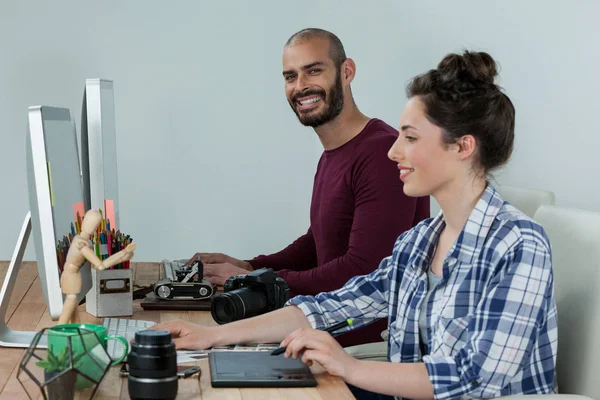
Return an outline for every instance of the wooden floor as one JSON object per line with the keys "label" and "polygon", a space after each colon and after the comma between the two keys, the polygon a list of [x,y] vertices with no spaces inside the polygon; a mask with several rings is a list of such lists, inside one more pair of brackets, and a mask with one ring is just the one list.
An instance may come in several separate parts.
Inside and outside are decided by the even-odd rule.
{"label": "wooden floor", "polygon": [[[202,366],[202,374],[199,382],[197,378],[190,378],[179,381],[178,399],[324,399],[350,399],[354,398],[341,379],[329,375],[316,367],[312,368],[318,383],[317,388],[271,389],[215,389],[211,388],[208,366],[208,361],[203,361],[189,364]],[[42,293],[35,263],[24,262],[14,288],[7,315],[8,324],[11,329],[36,331],[55,324],[48,315]],[[17,379],[18,365],[25,349],[9,348],[0,348],[0,399],[28,399],[27,394]],[[209,312],[168,311],[143,311],[138,300],[134,302],[134,314],[132,318],[162,322],[178,318],[206,325],[216,325]],[[96,394],[94,399],[129,399],[127,381],[119,376],[117,367],[112,367],[104,378]],[[135,284],[145,286],[159,279],[160,269],[156,263],[132,263]],[[86,313],[84,305],[80,307],[83,322],[98,323],[102,321]],[[9,262],[0,262],[0,282],[3,282],[8,268]],[[81,393],[77,398],[89,398],[89,394]]]}

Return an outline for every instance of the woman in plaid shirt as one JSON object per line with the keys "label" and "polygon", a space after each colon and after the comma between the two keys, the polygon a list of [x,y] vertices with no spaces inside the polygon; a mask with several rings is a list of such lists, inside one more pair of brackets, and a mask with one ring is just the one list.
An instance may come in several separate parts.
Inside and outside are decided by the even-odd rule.
{"label": "woman in plaid shirt", "polygon": [[[488,173],[508,161],[513,147],[515,110],[510,100],[494,83],[496,64],[487,53],[467,52],[447,55],[436,68],[413,79],[407,89],[408,100],[400,120],[400,134],[388,156],[397,163],[405,193],[411,196],[433,195],[443,209],[438,216],[424,221],[399,237],[392,252],[372,274],[353,278],[338,290],[313,296],[299,296],[290,300],[287,307],[261,316],[213,328],[200,327],[180,321],[154,326],[172,331],[178,348],[205,348],[222,344],[281,341],[286,348],[285,357],[300,357],[306,363],[318,362],[330,373],[341,377],[352,387],[401,398],[488,398],[502,395],[551,393],[555,391],[555,366],[557,346],[557,322],[549,241],[542,227],[503,200],[489,182]],[[338,332],[366,325],[381,318],[389,319],[388,362],[358,360],[348,355],[324,328],[349,318],[353,318],[353,325]]]}

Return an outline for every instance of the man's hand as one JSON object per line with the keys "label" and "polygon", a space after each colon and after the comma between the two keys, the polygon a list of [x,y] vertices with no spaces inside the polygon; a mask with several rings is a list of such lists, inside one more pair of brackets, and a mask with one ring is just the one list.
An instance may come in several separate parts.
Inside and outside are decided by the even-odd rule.
{"label": "man's hand", "polygon": [[215,327],[205,327],[181,320],[174,320],[157,324],[147,329],[150,330],[165,330],[170,332],[177,349],[182,349],[201,350],[213,347],[216,339]]}
{"label": "man's hand", "polygon": [[285,357],[301,358],[302,362],[310,366],[315,362],[320,364],[331,374],[346,379],[352,371],[358,368],[359,363],[357,359],[349,355],[329,333],[311,328],[302,328],[293,332],[286,337],[281,344],[282,347],[286,347]]}
{"label": "man's hand", "polygon": [[248,271],[252,271],[253,269],[250,263],[246,261],[241,260],[234,258],[222,253],[196,253],[185,265],[191,266],[196,260],[201,260],[204,265],[211,264],[230,264],[241,269]]}
{"label": "man's hand", "polygon": [[230,277],[236,275],[245,275],[249,273],[249,271],[231,264],[232,263],[220,263],[216,264],[204,264],[204,277],[212,283],[216,285],[223,286],[225,281]]}

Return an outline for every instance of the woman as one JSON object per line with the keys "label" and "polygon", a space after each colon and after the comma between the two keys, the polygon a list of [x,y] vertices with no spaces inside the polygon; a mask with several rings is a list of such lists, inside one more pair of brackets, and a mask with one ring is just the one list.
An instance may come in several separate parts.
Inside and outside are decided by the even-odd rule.
{"label": "woman", "polygon": [[[557,345],[557,325],[549,240],[541,227],[502,199],[488,181],[489,172],[505,163],[512,152],[514,131],[514,108],[510,100],[494,83],[496,64],[489,54],[467,52],[446,56],[435,69],[413,79],[407,88],[408,102],[401,116],[399,137],[388,156],[397,163],[405,193],[411,196],[434,195],[442,210],[438,216],[425,221],[399,237],[391,255],[382,261],[378,269],[367,276],[355,277],[338,290],[313,296],[299,296],[290,300],[287,307],[261,316],[217,327],[200,327],[180,321],[154,326],[172,331],[178,348],[205,348],[222,344],[279,341],[286,347],[286,357],[301,357],[304,363],[319,362],[329,373],[342,377],[348,384],[368,391],[401,397],[446,399],[464,396],[482,398],[513,394],[551,393],[555,391],[555,365]],[[329,334],[320,330],[348,318],[353,318],[355,328],[385,317],[389,321],[388,362],[357,360],[348,355]]]}

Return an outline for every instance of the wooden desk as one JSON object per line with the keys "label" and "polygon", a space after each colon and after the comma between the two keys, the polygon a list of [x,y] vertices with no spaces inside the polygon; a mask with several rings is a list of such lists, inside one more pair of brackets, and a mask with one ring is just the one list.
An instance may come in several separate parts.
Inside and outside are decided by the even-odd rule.
{"label": "wooden desk", "polygon": [[[274,399],[354,399],[343,380],[328,374],[317,367],[311,367],[319,385],[315,388],[271,389],[215,389],[211,387],[208,360],[188,364],[202,367],[200,382],[196,377],[179,380],[179,387],[177,399]],[[38,330],[56,324],[48,315],[42,293],[35,263],[25,262],[19,273],[7,313],[8,324],[12,329],[25,330]],[[25,349],[11,348],[0,348],[0,399],[29,399],[16,377],[19,362]],[[209,312],[193,311],[144,311],[140,305],[141,300],[135,300],[134,305],[134,314],[131,318],[162,322],[174,319],[182,319],[207,325],[216,325]],[[118,374],[119,366],[111,367],[103,380],[94,398],[99,399],[129,399],[127,381]],[[132,263],[135,285],[147,285],[159,279],[160,269],[158,263]],[[85,313],[85,305],[79,308],[83,322],[100,323],[101,320]],[[8,268],[9,262],[0,262],[0,283],[4,280]]]}

